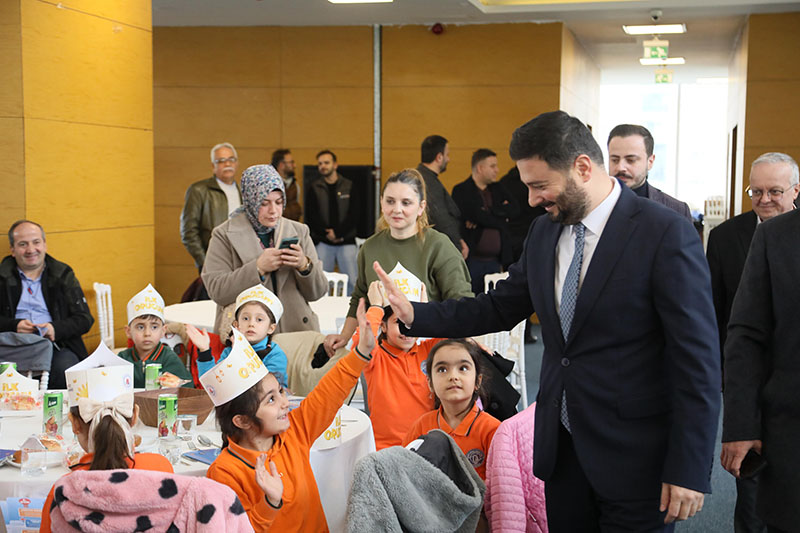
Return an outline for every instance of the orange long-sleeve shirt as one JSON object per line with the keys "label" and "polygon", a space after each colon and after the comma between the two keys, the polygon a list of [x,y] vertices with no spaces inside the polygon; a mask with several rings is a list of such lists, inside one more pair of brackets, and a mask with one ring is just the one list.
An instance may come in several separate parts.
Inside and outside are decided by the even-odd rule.
{"label": "orange long-sleeve shirt", "polygon": [[[143,470],[159,471],[170,473],[174,472],[173,467],[166,458],[158,454],[146,453],[134,454],[134,460],[126,459],[129,468]],[[54,487],[51,487],[50,491],[44,503],[40,528],[40,533],[51,533],[51,524],[49,511],[54,497]],[[89,470],[93,459],[94,454],[90,453],[82,456],[79,462],[71,468],[72,471],[83,470]]]}
{"label": "orange long-sleeve shirt", "polygon": [[[289,413],[290,428],[275,437],[272,448],[265,453],[244,448],[231,441],[209,468],[206,476],[232,488],[237,494],[256,533],[272,530],[282,532],[327,532],[328,528],[309,458],[310,449],[314,442],[329,425],[355,385],[368,361],[363,359],[353,350],[326,373],[317,385],[298,407]],[[264,493],[256,482],[254,469],[258,456],[267,453],[267,461],[273,461],[282,477],[284,488],[281,507],[277,510],[267,503]]]}
{"label": "orange long-sleeve shirt", "polygon": [[[426,340],[413,346],[407,353],[384,341],[379,343],[372,351],[372,360],[364,370],[364,375],[367,382],[367,398],[377,450],[395,445],[399,445],[414,422],[421,416],[434,408],[433,398],[428,385],[427,371],[424,367],[429,352],[441,339],[436,338]],[[376,339],[383,316],[383,309],[374,305],[368,309],[367,316]],[[353,337],[353,346],[358,343],[358,330]]]}
{"label": "orange long-sleeve shirt", "polygon": [[476,403],[455,430],[449,426],[442,412],[442,408],[428,412],[417,420],[404,438],[402,445],[406,446],[412,441],[434,429],[440,429],[450,435],[466,456],[481,478],[485,481],[486,475],[486,459],[492,439],[500,424],[499,420],[479,408]]}

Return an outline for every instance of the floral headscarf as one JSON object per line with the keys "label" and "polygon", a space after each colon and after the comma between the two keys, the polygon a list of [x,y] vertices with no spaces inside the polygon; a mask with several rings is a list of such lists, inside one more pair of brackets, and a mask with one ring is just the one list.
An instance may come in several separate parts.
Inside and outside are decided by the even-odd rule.
{"label": "floral headscarf", "polygon": [[246,214],[253,228],[260,237],[270,234],[274,229],[262,225],[258,219],[258,214],[262,201],[272,192],[276,190],[280,191],[285,205],[286,199],[284,181],[272,165],[263,164],[248,167],[242,174],[241,183],[241,190],[243,205],[234,212],[232,216],[242,212]]}

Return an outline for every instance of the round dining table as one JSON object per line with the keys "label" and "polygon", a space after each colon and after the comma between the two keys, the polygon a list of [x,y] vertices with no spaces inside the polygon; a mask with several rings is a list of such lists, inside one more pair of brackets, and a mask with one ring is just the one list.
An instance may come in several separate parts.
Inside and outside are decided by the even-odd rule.
{"label": "round dining table", "polygon": [[[331,533],[346,531],[346,511],[355,463],[362,457],[376,450],[370,419],[364,412],[344,404],[341,411],[341,440],[336,447],[322,449],[322,436],[313,446],[310,453],[310,461],[319,490],[320,497]],[[36,476],[23,476],[20,468],[7,463],[0,468],[0,501],[10,497],[45,497],[56,480],[70,471],[61,462],[64,453],[48,453],[48,465],[44,473]],[[18,449],[29,436],[39,434],[42,428],[42,409],[32,411],[0,411],[0,449]],[[198,442],[198,436],[202,435],[217,446],[221,445],[221,437],[212,411],[208,418],[190,434],[192,444],[199,449],[208,448]],[[158,453],[159,449],[155,427],[146,426],[139,421],[134,427],[134,432],[143,438],[136,451]],[[209,465],[183,458],[174,465],[175,473],[193,476],[204,476]],[[69,445],[74,439],[64,408],[63,445]],[[180,440],[179,443],[184,453],[190,451],[189,442]]]}

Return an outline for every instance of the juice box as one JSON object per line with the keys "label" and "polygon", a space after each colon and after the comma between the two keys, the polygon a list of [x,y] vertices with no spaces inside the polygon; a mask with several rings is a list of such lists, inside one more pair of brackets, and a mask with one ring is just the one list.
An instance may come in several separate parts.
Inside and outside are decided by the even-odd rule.
{"label": "juice box", "polygon": [[49,435],[61,435],[63,424],[63,392],[51,392],[49,391],[44,394],[42,403],[43,409],[43,427],[42,432]]}
{"label": "juice box", "polygon": [[158,398],[158,425],[157,429],[159,438],[173,438],[177,436],[177,427],[178,399],[177,394],[160,394]]}
{"label": "juice box", "polygon": [[162,365],[159,363],[150,363],[145,366],[145,390],[155,390],[161,388],[159,380],[159,376],[161,372]]}

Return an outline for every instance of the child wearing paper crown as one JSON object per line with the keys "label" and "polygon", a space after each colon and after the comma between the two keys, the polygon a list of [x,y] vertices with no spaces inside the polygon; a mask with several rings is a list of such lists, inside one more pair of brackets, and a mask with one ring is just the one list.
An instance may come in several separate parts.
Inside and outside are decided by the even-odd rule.
{"label": "child wearing paper crown", "polygon": [[[69,416],[72,426],[72,430],[81,446],[87,453],[81,457],[78,463],[70,467],[71,471],[84,470],[140,469],[173,473],[173,467],[166,458],[158,454],[136,453],[132,428],[137,422],[139,407],[134,404],[133,389],[133,366],[115,356],[102,342],[97,350],[87,359],[65,371],[70,405]],[[40,532],[51,533],[50,508],[64,503],[58,498],[54,499],[54,491],[52,487],[44,504]]]}
{"label": "child wearing paper crown", "polygon": [[184,387],[192,387],[192,376],[184,364],[171,348],[160,341],[165,332],[164,307],[164,301],[160,294],[149,283],[147,287],[131,298],[127,305],[127,312],[128,324],[125,329],[127,337],[133,340],[134,346],[126,349],[118,354],[121,358],[133,363],[134,388],[145,388],[145,366],[150,363],[158,363],[162,365],[162,373],[160,380],[163,386],[178,386],[181,380],[188,380]]}
{"label": "child wearing paper crown", "polygon": [[325,374],[317,385],[298,407],[290,412],[286,391],[267,370],[240,333],[234,329],[234,344],[230,356],[199,378],[216,407],[216,418],[223,435],[223,450],[208,470],[208,477],[229,486],[236,492],[256,531],[301,532],[327,532],[328,528],[309,458],[310,447],[330,424],[369,361],[369,355],[375,347],[375,340],[365,312],[365,304],[362,298],[357,311],[360,334],[359,344]]}
{"label": "child wearing paper crown", "polygon": [[[282,386],[287,387],[287,355],[276,343],[271,342],[271,337],[283,313],[283,305],[273,292],[259,284],[247,289],[239,294],[236,301],[235,318],[232,325],[242,333],[262,360],[268,371],[276,376]],[[207,333],[187,324],[186,328],[188,336],[198,349],[198,375],[201,376],[219,362],[227,358],[231,351],[231,346],[226,347],[221,354],[219,361],[215,362],[209,349],[210,341]]]}
{"label": "child wearing paper crown", "polygon": [[[428,339],[418,343],[416,338],[402,335],[399,330],[397,319],[384,296],[380,281],[374,281],[369,285],[368,294],[370,306],[367,313],[374,335],[378,336],[378,326],[382,330],[372,354],[372,360],[364,371],[367,387],[367,397],[377,450],[400,444],[408,431],[417,419],[434,408],[434,401],[428,386],[426,363],[429,351],[440,339]],[[420,296],[412,301],[427,301],[424,284],[422,284]],[[359,332],[353,336],[353,345],[358,344]]]}

